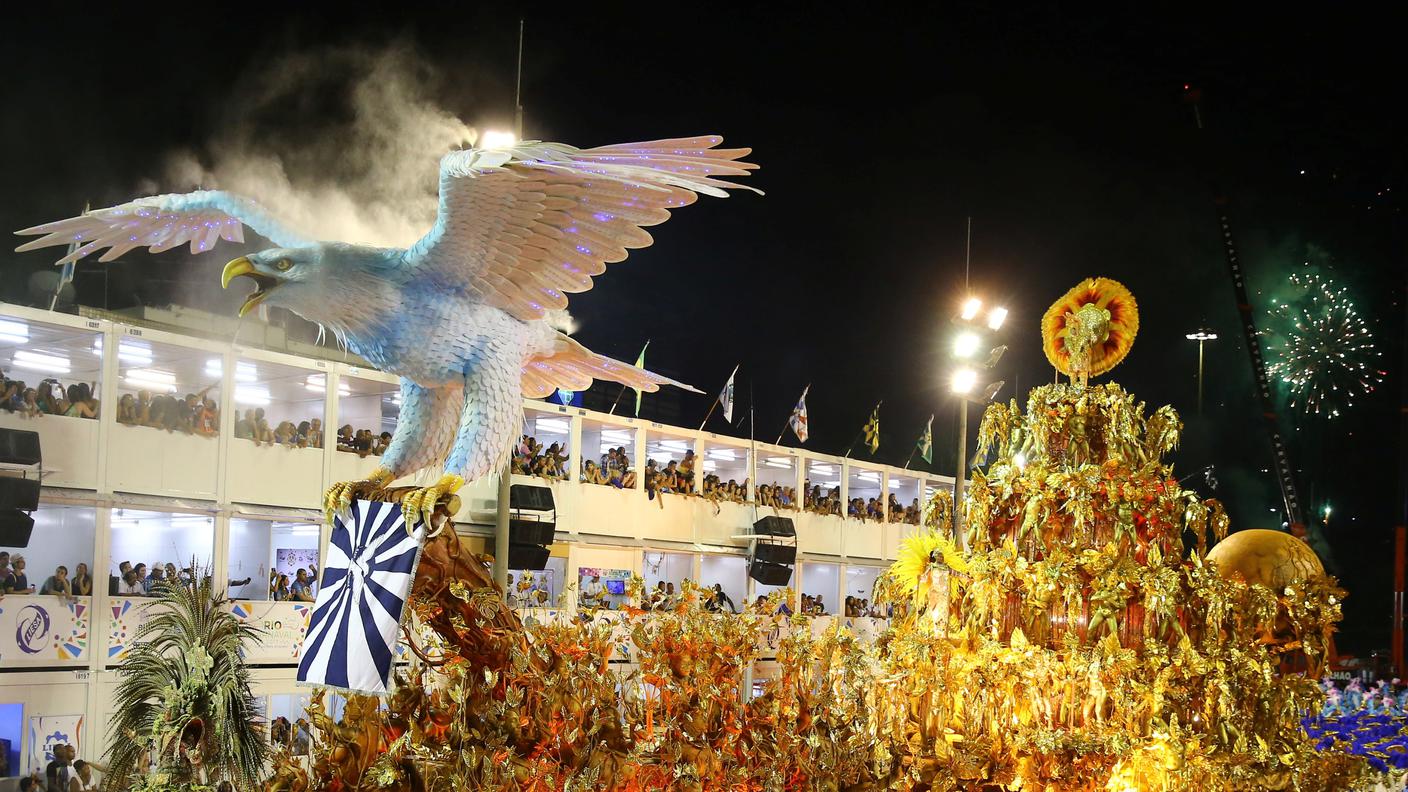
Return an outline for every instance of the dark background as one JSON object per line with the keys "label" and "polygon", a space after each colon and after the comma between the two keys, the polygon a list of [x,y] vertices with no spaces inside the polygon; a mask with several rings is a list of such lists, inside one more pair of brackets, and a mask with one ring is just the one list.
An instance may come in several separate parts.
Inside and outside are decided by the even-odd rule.
{"label": "dark background", "polygon": [[[955,409],[946,394],[943,344],[963,287],[965,217],[973,217],[971,289],[1011,308],[1003,399],[1052,378],[1039,347],[1038,317],[1053,300],[1085,275],[1122,280],[1140,300],[1142,328],[1131,355],[1113,376],[1152,405],[1173,403],[1189,424],[1175,462],[1182,475],[1213,463],[1235,527],[1275,527],[1282,519],[1207,184],[1214,173],[1226,187],[1255,302],[1280,285],[1313,244],[1325,273],[1348,286],[1378,338],[1388,376],[1378,392],[1332,423],[1283,414],[1308,511],[1335,506],[1327,531],[1349,599],[1341,649],[1363,653],[1388,643],[1402,348],[1404,137],[1398,19],[1365,15],[1308,16],[1284,9],[1245,20],[1181,8],[1074,17],[1051,9],[952,5],[920,15],[877,4],[831,15],[800,4],[764,12],[707,10],[676,19],[647,6],[632,14],[537,9],[528,13],[524,92],[527,136],[587,145],[711,132],[751,148],[762,169],[750,180],[768,195],[703,200],[654,232],[657,245],[631,256],[571,303],[581,342],[627,361],[651,338],[648,364],[712,394],[646,396],[642,415],[695,425],[731,368],[740,361],[739,413],[755,406],[760,439],[775,438],[802,388],[810,382],[811,448],[839,454],[852,442],[876,401],[883,399],[881,461],[903,464],[928,415],[935,412],[935,470],[951,473]],[[518,12],[447,3],[260,9],[253,6],[184,6],[144,11],[6,9],[0,36],[4,115],[0,119],[0,227],[20,228],[128,199],[150,184],[167,152],[217,138],[243,77],[292,53],[314,55],[328,47],[408,47],[427,63],[426,88],[447,110],[481,129],[510,123]],[[184,281],[215,278],[225,254],[198,260],[174,252],[79,267],[77,299],[114,308],[172,302]],[[264,131],[289,146],[322,133],[344,104],[334,75],[311,102],[296,103]],[[0,298],[37,303],[48,254],[4,254]],[[1207,348],[1206,414],[1195,415],[1196,346],[1183,337],[1203,324],[1222,335]],[[1200,87],[1206,131],[1199,140],[1183,85]],[[216,293],[208,307],[232,313],[241,297]],[[588,395],[599,405],[617,396],[608,387]]]}

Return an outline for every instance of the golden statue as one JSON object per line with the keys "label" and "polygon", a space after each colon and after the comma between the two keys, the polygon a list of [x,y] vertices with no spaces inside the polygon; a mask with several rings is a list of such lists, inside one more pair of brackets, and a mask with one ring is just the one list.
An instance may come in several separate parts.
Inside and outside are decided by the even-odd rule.
{"label": "golden statue", "polygon": [[1109,278],[1088,278],[1069,291],[1047,310],[1042,323],[1043,347],[1048,359],[1057,370],[1069,376],[1073,384],[1085,386],[1089,378],[1109,371],[1128,354],[1139,326],[1137,306],[1133,295],[1120,283]]}

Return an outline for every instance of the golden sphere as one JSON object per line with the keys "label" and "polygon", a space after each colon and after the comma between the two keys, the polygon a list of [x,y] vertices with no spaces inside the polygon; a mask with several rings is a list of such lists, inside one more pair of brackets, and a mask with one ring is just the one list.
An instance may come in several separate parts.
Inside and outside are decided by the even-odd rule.
{"label": "golden sphere", "polygon": [[1303,541],[1288,533],[1265,529],[1249,529],[1230,534],[1208,552],[1207,559],[1216,562],[1220,573],[1229,579],[1239,575],[1248,583],[1260,583],[1279,593],[1288,584],[1325,574],[1323,566],[1313,550]]}

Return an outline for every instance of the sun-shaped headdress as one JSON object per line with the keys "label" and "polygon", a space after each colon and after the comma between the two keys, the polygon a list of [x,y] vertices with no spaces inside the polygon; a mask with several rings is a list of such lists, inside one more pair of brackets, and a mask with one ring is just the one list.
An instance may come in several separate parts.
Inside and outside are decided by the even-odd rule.
{"label": "sun-shaped headdress", "polygon": [[1117,281],[1100,277],[1087,279],[1069,291],[1046,311],[1042,324],[1043,346],[1048,359],[1057,370],[1084,384],[1088,378],[1109,371],[1125,357],[1132,346],[1139,324],[1136,302],[1129,290]]}

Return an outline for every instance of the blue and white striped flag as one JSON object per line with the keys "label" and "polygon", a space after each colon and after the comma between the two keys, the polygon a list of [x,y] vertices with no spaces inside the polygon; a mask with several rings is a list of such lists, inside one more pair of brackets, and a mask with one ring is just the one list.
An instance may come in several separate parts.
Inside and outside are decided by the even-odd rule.
{"label": "blue and white striped flag", "polygon": [[425,533],[423,521],[408,535],[400,504],[358,500],[352,503],[350,518],[335,515],[331,537],[297,675],[298,683],[375,695],[387,695],[396,642]]}

